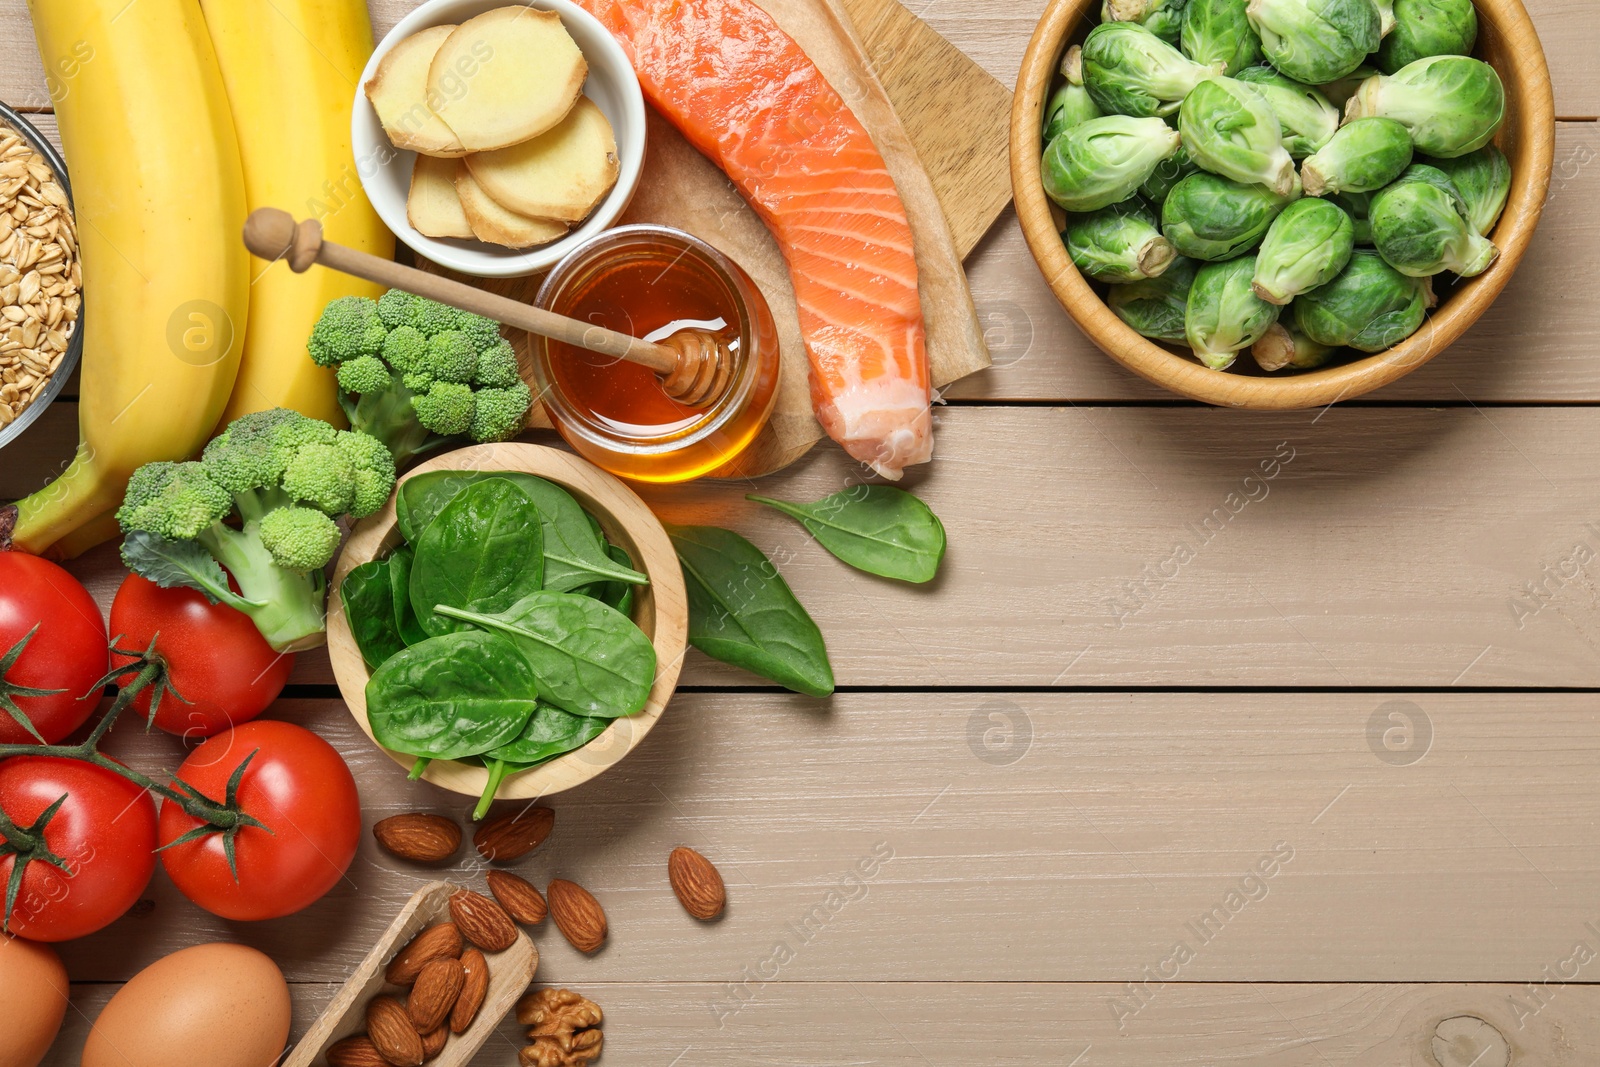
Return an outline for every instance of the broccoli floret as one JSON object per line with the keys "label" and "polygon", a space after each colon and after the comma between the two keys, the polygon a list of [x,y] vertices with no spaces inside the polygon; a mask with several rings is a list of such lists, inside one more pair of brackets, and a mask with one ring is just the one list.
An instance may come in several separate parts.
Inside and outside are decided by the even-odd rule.
{"label": "broccoli floret", "polygon": [[305,572],[325,566],[337,549],[341,536],[338,525],[326,514],[312,508],[291,506],[276,509],[262,518],[259,527],[260,540],[279,566],[295,571]]}
{"label": "broccoli floret", "polygon": [[232,512],[233,496],[209,477],[203,464],[196,462],[154,462],[138,468],[130,480],[124,502],[115,516],[124,530],[142,530],[176,540],[190,540]]}
{"label": "broccoli floret", "polygon": [[[325,423],[283,408],[242,416],[207,446],[199,462],[148,464],[134,472],[127,498],[116,516],[128,536],[122,554],[131,570],[164,586],[189,585],[248,614],[269,643],[280,651],[294,651],[322,643],[327,582],[322,570],[336,551],[340,534],[333,518],[344,513],[359,517],[381,508],[396,480],[392,456],[382,442],[363,433],[337,431]],[[239,592],[231,591],[223,567],[234,580]]]}
{"label": "broccoli floret", "polygon": [[446,331],[430,337],[428,344],[428,370],[436,381],[464,383],[470,382],[477,369],[478,361],[478,351],[464,333],[453,331]]}
{"label": "broccoli floret", "polygon": [[369,298],[349,296],[336,299],[327,305],[314,328],[307,344],[312,360],[323,366],[335,366],[348,360],[377,354],[387,334],[387,328],[379,317],[377,303]]}
{"label": "broccoli floret", "polygon": [[509,342],[502,339],[481,351],[473,381],[476,386],[494,388],[512,388],[521,380],[516,353]]}
{"label": "broccoli floret", "polygon": [[435,384],[425,393],[414,396],[412,402],[418,420],[432,432],[445,436],[466,434],[471,426],[474,408],[474,394],[470,387],[462,383],[440,382]]}
{"label": "broccoli floret", "polygon": [[[413,326],[403,325],[392,330],[384,341],[381,354],[389,366],[402,373],[422,369],[427,366],[428,352],[428,338]],[[350,390],[358,392],[363,390]]]}
{"label": "broccoli floret", "polygon": [[473,416],[468,432],[472,439],[479,442],[494,442],[508,440],[522,431],[531,401],[530,392],[526,384],[520,382],[513,387],[504,389],[480,389],[475,392]]}
{"label": "broccoli floret", "polygon": [[340,388],[348,392],[359,393],[375,392],[388,387],[391,379],[389,367],[383,360],[373,356],[363,356],[338,365],[337,378]]}
{"label": "broccoli floret", "polygon": [[340,402],[353,429],[370,434],[384,444],[398,465],[462,435],[481,441],[503,440],[520,430],[532,399],[521,382],[515,353],[494,321],[398,290],[390,290],[377,301],[344,297],[329,304],[313,333],[313,357],[321,364],[339,366]]}

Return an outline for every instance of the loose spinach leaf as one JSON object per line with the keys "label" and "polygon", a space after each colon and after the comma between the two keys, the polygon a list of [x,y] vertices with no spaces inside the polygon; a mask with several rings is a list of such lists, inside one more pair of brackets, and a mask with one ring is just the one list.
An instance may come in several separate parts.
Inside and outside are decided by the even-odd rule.
{"label": "loose spinach leaf", "polygon": [[567,591],[600,579],[643,585],[649,580],[625,561],[620,565],[608,555],[598,525],[565,489],[548,480],[518,472],[434,471],[404,481],[397,499],[397,514],[402,532],[410,541],[416,537],[412,531],[422,530],[467,486],[494,477],[511,481],[524,491],[539,511],[545,557],[544,587],[553,591]]}
{"label": "loose spinach leaf", "polygon": [[465,627],[434,612],[437,605],[448,605],[492,613],[503,610],[542,586],[544,560],[538,512],[529,498],[515,485],[505,479],[493,478],[467,486],[425,527],[418,542],[410,576],[410,600],[422,629],[435,636]]}
{"label": "loose spinach leaf", "polygon": [[396,628],[402,642],[408,646],[425,640],[428,635],[421,627],[411,606],[410,593],[410,575],[414,559],[414,552],[409,546],[401,545],[389,556],[389,568]]}
{"label": "loose spinach leaf", "polygon": [[668,527],[684,571],[689,603],[689,642],[712,657],[770,679],[803,694],[824,698],[833,692],[834,680],[822,634],[771,562],[756,546],[734,532],[714,527]]}
{"label": "loose spinach leaf", "polygon": [[[575,593],[594,598],[614,608],[626,616],[631,617],[634,600],[634,585],[613,581],[606,581],[593,583],[571,590]],[[606,548],[607,554],[615,561],[624,566],[631,566],[631,558],[625,550],[613,544],[607,543]]]}
{"label": "loose spinach leaf", "polygon": [[610,724],[611,719],[573,715],[542,700],[522,730],[514,739],[483,755],[486,760],[497,760],[516,765],[532,766],[581,747],[605,730]]}
{"label": "loose spinach leaf", "polygon": [[914,583],[924,583],[934,578],[946,547],[945,531],[939,519],[925,503],[905,490],[883,485],[859,485],[831,495],[812,504],[798,504],[755,495],[746,498],[772,507],[800,521],[822,546],[845,563],[863,572]]}
{"label": "loose spinach leaf", "polygon": [[539,689],[530,664],[510,641],[493,634],[472,630],[434,637],[396,653],[372,673],[365,690],[368,720],[378,743],[397,752],[436,759],[454,759],[490,751],[518,736],[534,710]]}
{"label": "loose spinach leaf", "polygon": [[351,570],[340,586],[341,602],[352,634],[368,668],[375,669],[406,646],[398,630],[391,584],[389,560],[374,560],[362,564]]}
{"label": "loose spinach leaf", "polygon": [[635,714],[644,708],[656,673],[656,656],[651,642],[631,620],[599,601],[574,594],[544,591],[528,595],[504,612],[495,613],[467,610],[441,604],[437,610],[453,619],[508,637],[529,661],[545,701],[575,715],[608,718]]}

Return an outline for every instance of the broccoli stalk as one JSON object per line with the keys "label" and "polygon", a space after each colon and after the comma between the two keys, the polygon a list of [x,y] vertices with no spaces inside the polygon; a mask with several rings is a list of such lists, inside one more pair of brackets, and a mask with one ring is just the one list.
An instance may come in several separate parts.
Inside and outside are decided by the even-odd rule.
{"label": "broccoli stalk", "polygon": [[323,570],[337,549],[342,534],[334,516],[364,517],[385,505],[395,482],[394,460],[380,441],[364,433],[336,431],[326,423],[283,409],[242,416],[207,446],[199,462],[146,464],[135,471],[117,518],[126,535],[122,556],[129,569],[162,586],[188,586],[249,615],[270,645],[281,652],[297,651],[323,643],[327,583]]}
{"label": "broccoli stalk", "polygon": [[492,321],[400,290],[389,290],[380,300],[348,296],[329,302],[308,340],[309,356],[319,365],[336,368],[343,408],[353,428],[383,441],[398,465],[464,436],[478,442],[507,440],[522,430],[531,401],[530,389],[521,381],[515,352]]}

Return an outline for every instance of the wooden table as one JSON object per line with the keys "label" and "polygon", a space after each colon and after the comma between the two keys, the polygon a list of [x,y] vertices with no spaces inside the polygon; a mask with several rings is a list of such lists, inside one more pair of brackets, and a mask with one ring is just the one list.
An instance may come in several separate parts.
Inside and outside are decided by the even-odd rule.
{"label": "wooden table", "polygon": [[[1183,404],[1129,376],[1089,346],[1055,304],[1007,215],[969,262],[996,368],[953,389],[939,417],[939,460],[910,482],[946,520],[952,550],[933,588],[910,590],[849,572],[779,517],[743,502],[738,486],[707,484],[649,494],[666,518],[737,526],[770,552],[827,635],[841,690],[826,703],[785,694],[695,655],[670,711],[645,745],[600,782],[557,798],[558,830],[523,873],[576,878],[602,898],[612,920],[609,946],[587,959],[544,930],[540,980],[579,988],[605,1008],[607,1065],[838,1064],[1178,1067],[1436,1064],[1428,1049],[1440,1020],[1470,1014],[1500,1031],[1518,1065],[1594,1065],[1600,1052],[1600,740],[1600,412],[1600,221],[1600,79],[1593,0],[1533,0],[1561,115],[1554,196],[1533,252],[1496,308],[1454,349],[1382,394],[1325,411],[1261,416]],[[159,873],[142,905],[104,932],[63,949],[76,986],[75,1012],[50,1064],[74,1064],[88,1021],[122,980],[186,943],[229,937],[267,950],[294,984],[298,1033],[427,873],[397,865],[367,841],[339,888],[302,915],[258,925],[227,924],[191,908]],[[464,816],[461,800],[405,781],[345,715],[322,654],[304,654],[276,715],[316,728],[350,758],[370,820],[422,807]],[[919,13],[1009,85],[1044,0],[933,0]],[[77,416],[70,398],[57,403],[0,461],[0,499],[32,489],[72,452]],[[666,886],[665,855],[683,842],[720,863],[732,902],[720,924],[701,926],[683,914]],[[48,104],[21,0],[2,0],[0,97]],[[851,469],[831,446],[762,487],[808,499],[841,486]],[[102,549],[74,566],[106,601],[121,576],[112,550]],[[117,741],[134,758],[172,766],[177,742],[134,734]],[[512,1026],[477,1062],[513,1064]],[[381,33],[409,3],[374,0]]]}

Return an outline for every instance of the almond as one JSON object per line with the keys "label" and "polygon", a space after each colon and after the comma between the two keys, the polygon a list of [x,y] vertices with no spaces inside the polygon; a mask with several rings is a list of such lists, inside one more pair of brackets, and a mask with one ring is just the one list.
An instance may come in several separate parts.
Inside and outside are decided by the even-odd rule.
{"label": "almond", "polygon": [[726,898],[724,882],[715,866],[701,854],[687,847],[678,847],[670,854],[668,866],[669,881],[675,894],[684,908],[692,917],[704,921],[715,919],[724,909]]}
{"label": "almond", "polygon": [[453,923],[446,922],[429,927],[420,932],[390,963],[385,971],[385,978],[390,984],[405,986],[412,984],[425,964],[437,959],[459,958],[463,946],[461,933]]}
{"label": "almond", "polygon": [[516,941],[517,931],[510,917],[500,905],[488,897],[469,890],[458,890],[449,897],[449,908],[451,916],[462,935],[467,941],[488,952],[499,952],[509,948]]}
{"label": "almond", "polygon": [[547,838],[553,828],[555,813],[551,808],[535,806],[494,818],[478,829],[474,835],[474,845],[483,857],[493,862],[511,862],[532,851]]}
{"label": "almond", "polygon": [[455,855],[462,841],[462,831],[456,823],[439,815],[415,812],[390,817],[377,822],[373,828],[374,837],[382,848],[401,859],[417,863],[440,863]]}
{"label": "almond", "polygon": [[436,1030],[422,1036],[425,1062],[434,1059],[445,1047],[449,1039],[450,1033],[446,1027],[440,1026]]}
{"label": "almond", "polygon": [[481,951],[475,948],[469,948],[463,953],[460,961],[464,972],[464,983],[449,1017],[449,1028],[452,1033],[463,1034],[472,1024],[486,997],[490,976],[488,964]]}
{"label": "almond", "polygon": [[378,996],[368,1003],[366,1014],[368,1035],[372,1043],[383,1058],[398,1067],[420,1067],[424,1057],[422,1041],[412,1024],[405,1008],[393,996]]}
{"label": "almond", "polygon": [[392,1067],[367,1036],[362,1035],[344,1039],[329,1047],[325,1054],[327,1067]]}
{"label": "almond", "polygon": [[464,984],[465,977],[461,963],[454,959],[438,959],[425,964],[415,982],[406,1003],[407,1012],[418,1035],[428,1034],[440,1028],[449,1015]]}
{"label": "almond", "polygon": [[608,932],[606,917],[598,901],[586,890],[575,883],[560,879],[553,879],[546,890],[549,912],[559,930],[573,947],[584,953],[593,953],[605,940]]}
{"label": "almond", "polygon": [[544,898],[533,884],[517,875],[502,871],[492,870],[486,874],[488,886],[492,893],[515,921],[524,925],[537,925],[543,921],[547,913],[547,906]]}

